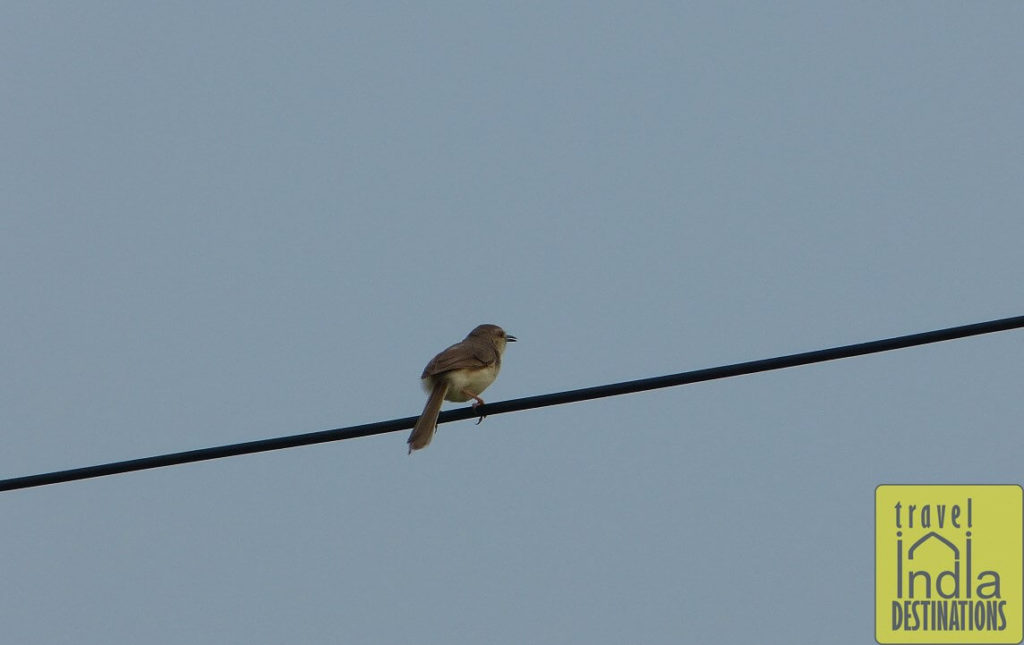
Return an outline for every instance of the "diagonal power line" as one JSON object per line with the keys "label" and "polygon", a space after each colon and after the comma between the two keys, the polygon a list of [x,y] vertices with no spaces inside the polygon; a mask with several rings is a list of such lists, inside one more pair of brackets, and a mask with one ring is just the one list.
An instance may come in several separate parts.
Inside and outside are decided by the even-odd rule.
{"label": "diagonal power line", "polygon": [[[662,376],[491,403],[476,409],[464,408],[443,412],[439,415],[439,423],[475,418],[482,412],[492,415],[563,404],[787,368],[946,341],[1024,327],[1024,315],[855,344]],[[14,490],[182,464],[382,434],[411,428],[418,417],[414,416],[349,427],[206,448],[40,474],[0,480],[0,491]]]}

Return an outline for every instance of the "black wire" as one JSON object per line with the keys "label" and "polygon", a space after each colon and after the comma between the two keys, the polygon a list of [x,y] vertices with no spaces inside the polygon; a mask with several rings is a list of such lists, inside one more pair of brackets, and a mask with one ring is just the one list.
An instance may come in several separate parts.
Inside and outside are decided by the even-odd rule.
{"label": "black wire", "polygon": [[[656,377],[523,398],[488,404],[479,408],[463,408],[440,413],[439,423],[475,418],[482,412],[491,415],[569,403],[749,374],[887,351],[1024,327],[1024,315],[1002,319],[868,342]],[[375,435],[412,428],[418,417],[414,416],[350,427],[186,451],[93,466],[0,480],[0,491],[26,488],[155,468]]]}

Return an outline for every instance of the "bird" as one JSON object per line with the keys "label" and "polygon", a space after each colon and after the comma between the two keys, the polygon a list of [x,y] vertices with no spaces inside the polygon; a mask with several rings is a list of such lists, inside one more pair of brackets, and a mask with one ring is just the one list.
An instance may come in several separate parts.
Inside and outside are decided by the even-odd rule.
{"label": "bird", "polygon": [[435,432],[438,417],[443,401],[464,402],[473,399],[473,408],[485,403],[479,395],[494,382],[500,370],[502,355],[508,342],[516,342],[516,337],[508,334],[497,324],[481,324],[476,327],[461,341],[445,349],[428,362],[421,375],[421,384],[428,395],[427,402],[408,439],[408,453],[424,448],[430,443]]}

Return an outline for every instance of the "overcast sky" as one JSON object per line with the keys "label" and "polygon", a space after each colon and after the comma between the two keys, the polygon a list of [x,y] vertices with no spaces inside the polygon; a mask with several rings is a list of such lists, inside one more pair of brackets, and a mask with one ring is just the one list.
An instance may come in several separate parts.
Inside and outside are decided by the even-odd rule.
{"label": "overcast sky", "polygon": [[[416,415],[425,401],[417,378],[429,358],[482,322],[498,323],[519,337],[485,399],[493,401],[677,372],[1023,314],[1024,166],[1024,3],[475,3],[30,2],[0,6],[0,348],[0,478]],[[1010,332],[865,357],[442,426],[429,449],[406,456],[407,432],[2,493],[0,625],[9,643],[444,643],[863,643],[873,641],[874,488],[883,483],[1021,483],[1024,332]]]}

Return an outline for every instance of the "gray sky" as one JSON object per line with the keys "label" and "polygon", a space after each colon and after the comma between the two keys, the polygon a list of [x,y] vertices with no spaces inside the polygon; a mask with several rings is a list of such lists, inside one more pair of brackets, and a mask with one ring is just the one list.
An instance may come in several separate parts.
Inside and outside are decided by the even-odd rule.
{"label": "gray sky", "polygon": [[[429,358],[482,322],[498,323],[519,337],[486,399],[499,400],[773,356],[1024,313],[1021,241],[1024,237],[1023,4],[1011,3],[215,3],[5,3],[0,10],[0,188],[1,478],[418,414],[424,401],[417,377]],[[1,494],[3,570],[0,625],[11,643],[489,643],[872,642],[873,636],[873,502],[880,483],[1020,483],[1024,332],[1007,333],[741,378],[445,425],[429,449],[407,458],[402,433]]]}

